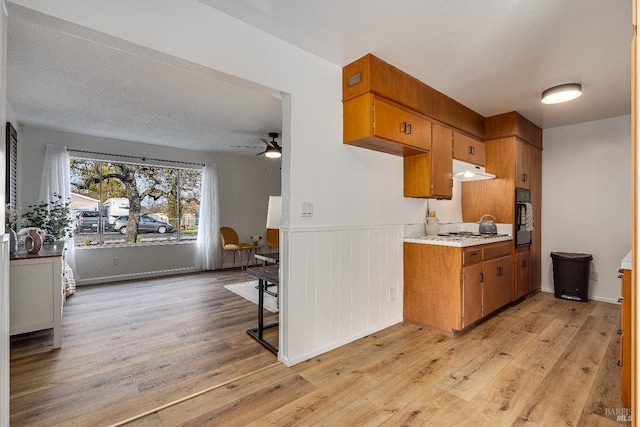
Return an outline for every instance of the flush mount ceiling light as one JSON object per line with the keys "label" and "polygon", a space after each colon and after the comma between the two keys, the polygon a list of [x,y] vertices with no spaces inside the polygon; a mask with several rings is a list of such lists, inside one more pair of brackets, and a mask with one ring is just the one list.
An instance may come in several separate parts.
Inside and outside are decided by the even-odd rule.
{"label": "flush mount ceiling light", "polygon": [[570,83],[557,86],[545,90],[542,94],[541,102],[545,104],[554,104],[566,102],[577,98],[582,95],[581,85],[576,83]]}

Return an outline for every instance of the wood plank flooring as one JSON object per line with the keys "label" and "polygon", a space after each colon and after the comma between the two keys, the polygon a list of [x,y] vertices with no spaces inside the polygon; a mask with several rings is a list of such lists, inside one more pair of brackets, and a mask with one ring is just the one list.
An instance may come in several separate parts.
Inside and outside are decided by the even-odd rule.
{"label": "wood plank flooring", "polygon": [[540,293],[505,310],[465,332],[452,337],[435,329],[410,323],[399,324],[290,368],[276,364],[175,404],[167,406],[123,424],[127,426],[206,426],[210,425],[289,426],[387,426],[410,425],[445,426],[620,426],[626,423],[616,421],[616,414],[622,411],[619,388],[619,322],[620,306],[592,301],[585,303],[555,299],[552,294]]}
{"label": "wood plank flooring", "polygon": [[[66,301],[63,318],[63,347],[57,351],[52,349],[52,330],[20,335],[11,338],[11,387],[10,418],[11,426],[106,426],[207,388],[245,375],[263,367],[276,363],[276,358],[244,332],[257,324],[257,306],[225,289],[224,284],[248,281],[256,278],[237,270],[125,282],[99,286],[79,287],[78,292]],[[268,339],[277,346],[277,327]],[[270,322],[277,320],[277,315],[269,314],[265,318]]]}

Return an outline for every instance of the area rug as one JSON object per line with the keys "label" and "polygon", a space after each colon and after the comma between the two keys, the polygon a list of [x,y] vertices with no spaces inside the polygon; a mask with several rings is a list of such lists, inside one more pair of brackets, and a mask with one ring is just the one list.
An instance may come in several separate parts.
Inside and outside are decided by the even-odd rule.
{"label": "area rug", "polygon": [[[225,288],[246,299],[257,305],[258,303],[258,281],[254,279],[254,281],[225,285]],[[264,295],[264,309],[274,313],[279,312],[276,297],[275,297],[266,293]],[[269,290],[273,289],[272,285]]]}

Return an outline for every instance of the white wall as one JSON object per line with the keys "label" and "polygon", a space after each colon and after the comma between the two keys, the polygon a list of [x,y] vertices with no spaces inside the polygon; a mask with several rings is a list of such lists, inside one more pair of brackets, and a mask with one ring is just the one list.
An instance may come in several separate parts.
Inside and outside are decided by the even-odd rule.
{"label": "white wall", "polygon": [[[0,426],[9,426],[10,379],[9,362],[10,357],[9,320],[9,266],[8,235],[3,233],[0,245]],[[7,119],[6,110],[6,66],[7,18],[4,7],[4,2],[2,0],[0,14],[0,122],[4,125]],[[5,189],[5,168],[6,162],[5,131],[0,138],[0,185],[0,189]],[[0,217],[5,218],[5,192],[0,190]]]}
{"label": "white wall", "polygon": [[[18,203],[25,211],[29,205],[37,203],[46,144],[65,145],[70,149],[139,156],[199,163],[208,162],[216,163],[218,171],[220,211],[220,224],[234,227],[243,241],[250,241],[249,236],[253,234],[264,236],[268,200],[268,196],[281,194],[280,161],[253,156],[224,155],[176,149],[99,137],[51,130],[27,126],[20,126],[19,139],[19,152]],[[96,283],[182,272],[193,271],[194,243],[160,245],[138,245],[134,248],[116,247],[76,247],[79,284]],[[101,157],[96,155],[77,153],[78,156]],[[227,254],[226,264],[231,265],[232,257]],[[113,265],[113,257],[119,258],[117,267]]]}
{"label": "white wall", "polygon": [[[125,47],[138,54],[146,54],[137,45],[175,56],[283,93],[283,238],[281,275],[283,290],[280,357],[285,363],[292,364],[402,320],[402,306],[396,301],[388,301],[388,291],[402,283],[402,257],[392,257],[377,265],[373,264],[381,258],[379,239],[373,237],[381,228],[385,230],[386,252],[401,253],[402,234],[395,231],[402,224],[423,222],[426,202],[402,198],[402,158],[342,145],[341,68],[194,0],[155,0],[91,2],[90,8],[85,0],[62,0],[54,3],[30,0],[18,0],[14,3],[117,37],[120,49],[126,41],[134,44]],[[336,256],[335,250],[348,250],[343,246],[330,246],[329,252],[315,250],[315,246],[307,244],[326,232],[341,233],[346,229],[355,232],[352,264],[342,264],[338,274],[334,271],[321,285],[326,288],[339,288],[340,292],[327,301],[323,293],[309,293],[316,285],[313,279],[317,272],[324,272]],[[38,21],[91,39],[90,31],[80,31],[75,25],[36,15]],[[300,218],[300,207],[302,200],[314,203],[314,215],[310,218]],[[339,337],[328,332],[335,322],[348,322]],[[352,304],[353,298],[374,298],[382,307],[365,304]],[[371,279],[371,274],[362,274],[379,268],[382,282]],[[375,315],[380,309],[387,313],[383,318]],[[30,13],[23,12],[21,18],[30,20]],[[103,44],[110,39],[96,36]],[[319,342],[317,336],[330,337]],[[149,15],[150,10],[163,12]],[[287,242],[293,232],[297,236]]]}
{"label": "white wall", "polygon": [[590,280],[590,298],[615,303],[620,296],[620,282],[617,277],[621,259],[631,250],[631,127],[630,116],[618,117],[545,130],[543,134],[544,142],[543,160],[542,239],[542,290],[553,291],[552,261],[549,254],[553,251],[588,253],[593,255],[592,271],[597,271],[598,281]]}

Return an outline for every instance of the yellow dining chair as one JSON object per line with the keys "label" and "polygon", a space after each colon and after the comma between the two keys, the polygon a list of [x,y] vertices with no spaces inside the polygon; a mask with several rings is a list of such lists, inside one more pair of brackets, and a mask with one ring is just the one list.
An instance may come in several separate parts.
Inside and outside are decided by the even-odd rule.
{"label": "yellow dining chair", "polygon": [[227,252],[232,250],[234,258],[233,261],[233,265],[235,268],[235,258],[236,252],[238,255],[242,264],[242,251],[247,251],[247,265],[249,261],[253,247],[250,243],[239,242],[239,237],[235,230],[229,227],[221,227],[220,230],[221,240],[223,248],[224,253],[223,258],[223,267],[224,265],[224,260]]}
{"label": "yellow dining chair", "polygon": [[266,245],[270,250],[270,252],[272,248],[278,249],[279,247],[279,229],[267,228],[266,231]]}

